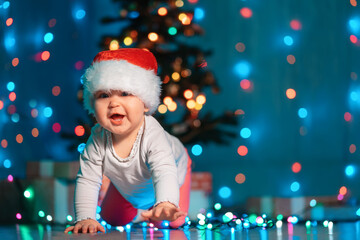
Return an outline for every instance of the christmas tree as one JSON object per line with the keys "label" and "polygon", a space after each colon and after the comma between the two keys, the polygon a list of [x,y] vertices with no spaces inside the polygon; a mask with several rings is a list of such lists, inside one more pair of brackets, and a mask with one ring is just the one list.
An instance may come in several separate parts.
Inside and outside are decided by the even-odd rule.
{"label": "christmas tree", "polygon": [[[190,38],[204,33],[201,27],[193,21],[194,15],[194,10],[185,10],[184,2],[180,0],[160,1],[141,1],[137,0],[131,1],[113,0],[120,7],[119,15],[114,17],[106,17],[102,19],[102,24],[110,24],[116,22],[126,23],[115,35],[103,36],[101,42],[102,50],[113,50],[127,47],[146,48],[154,54],[158,62],[159,68],[158,73],[163,82],[162,89],[161,103],[155,116],[166,130],[173,135],[178,137],[184,144],[215,142],[221,144],[227,143],[227,139],[237,136],[232,132],[221,129],[220,124],[232,125],[236,126],[238,121],[235,112],[229,111],[215,118],[211,112],[199,114],[207,100],[203,90],[210,87],[214,95],[220,90],[212,72],[208,69],[206,59],[211,53],[189,43]],[[179,111],[180,117],[174,122],[167,121],[167,112],[174,112]],[[80,140],[84,142],[90,133],[90,127],[80,122],[85,128],[85,133]],[[188,2],[198,2],[193,0]]]}

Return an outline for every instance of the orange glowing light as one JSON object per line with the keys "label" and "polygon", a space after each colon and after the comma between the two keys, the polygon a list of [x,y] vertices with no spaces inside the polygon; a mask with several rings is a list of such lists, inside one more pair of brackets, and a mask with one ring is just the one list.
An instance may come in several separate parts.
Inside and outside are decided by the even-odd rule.
{"label": "orange glowing light", "polygon": [[168,105],[168,109],[170,112],[174,112],[177,108],[177,106],[176,102],[172,102],[170,103],[172,104]]}
{"label": "orange glowing light", "polygon": [[355,153],[356,149],[356,145],[355,144],[351,144],[349,148],[350,153],[353,153],[351,154]]}
{"label": "orange glowing light", "polygon": [[11,92],[9,95],[9,100],[12,101],[12,102],[16,100],[16,93],[15,92]]}
{"label": "orange glowing light", "polygon": [[79,125],[75,127],[75,134],[78,136],[83,136],[85,134],[85,130],[83,126]]}
{"label": "orange glowing light", "polygon": [[[109,45],[109,50],[115,50],[119,49],[120,45],[119,47],[119,42],[116,40],[112,40]],[[126,45],[125,41],[124,42]]]}
{"label": "orange glowing light", "polygon": [[50,57],[50,52],[48,51],[43,51],[41,54],[41,58],[43,61],[47,61]]}
{"label": "orange glowing light", "polygon": [[148,34],[148,39],[153,42],[157,41],[158,39],[158,34],[154,32],[152,32]]}
{"label": "orange glowing light", "polygon": [[186,105],[188,109],[194,109],[196,105],[196,102],[192,99],[191,99],[187,101]]}
{"label": "orange glowing light", "polygon": [[243,146],[239,146],[239,149],[238,147],[237,151],[240,156],[246,156],[248,153],[248,148],[247,147],[242,145]]}
{"label": "orange glowing light", "polygon": [[167,13],[167,9],[164,7],[162,7],[158,9],[158,14],[161,16],[165,16]]}
{"label": "orange glowing light", "polygon": [[292,165],[292,171],[295,173],[297,173],[301,171],[302,165],[300,163],[296,162]]}
{"label": "orange glowing light", "polygon": [[13,68],[14,67],[16,67],[19,63],[19,59],[18,58],[14,58],[12,61]]}
{"label": "orange glowing light", "polygon": [[163,114],[167,112],[167,106],[163,104],[161,104],[160,106],[159,104],[158,111],[159,113]]}
{"label": "orange glowing light", "polygon": [[23,142],[23,136],[20,134],[19,133],[16,137],[16,142],[20,144]]}
{"label": "orange glowing light", "polygon": [[[182,20],[182,24],[185,25],[190,25],[191,23],[191,19],[192,21],[191,17],[188,16]],[[191,32],[186,35],[190,36],[193,35],[191,33]]]}
{"label": "orange glowing light", "polygon": [[347,194],[347,188],[344,186],[342,186],[339,191],[339,194],[343,195],[343,196]]}
{"label": "orange glowing light", "polygon": [[286,90],[286,94],[287,98],[292,99],[294,99],[296,96],[296,91],[293,89],[290,88]]}
{"label": "orange glowing light", "polygon": [[287,58],[288,63],[290,64],[294,64],[296,60],[295,56],[291,55],[288,55]]}
{"label": "orange glowing light", "polygon": [[163,103],[168,106],[173,102],[172,98],[168,96],[163,99]]}
{"label": "orange glowing light", "polygon": [[184,97],[187,99],[191,99],[193,96],[193,91],[189,89],[188,89],[184,91]]}
{"label": "orange glowing light", "polygon": [[8,18],[6,21],[6,25],[9,26],[11,26],[13,23],[13,18]]}
{"label": "orange glowing light", "polygon": [[180,13],[178,17],[178,18],[182,23],[184,25],[189,25],[191,22],[192,18],[193,17],[184,13]]}
{"label": "orange glowing light", "polygon": [[238,184],[241,184],[245,182],[246,178],[244,174],[240,173],[236,175],[235,180]]}
{"label": "orange glowing light", "polygon": [[178,72],[174,72],[171,77],[173,77],[171,78],[175,81],[179,81],[180,79],[180,74]]}
{"label": "orange glowing light", "polygon": [[1,142],[1,146],[4,148],[7,148],[8,144],[7,140],[5,139],[4,138]]}
{"label": "orange glowing light", "polygon": [[52,89],[52,93],[54,96],[58,96],[60,94],[61,90],[62,89],[58,86],[54,86]]}
{"label": "orange glowing light", "polygon": [[350,0],[350,4],[354,7],[358,6],[357,5],[357,1],[355,0]]}
{"label": "orange glowing light", "polygon": [[252,17],[252,10],[249,8],[245,7],[241,9],[240,12],[241,16],[245,18],[249,18]]}
{"label": "orange glowing light", "polygon": [[205,104],[206,100],[206,97],[203,95],[198,95],[196,99],[196,101],[197,103],[202,105]]}
{"label": "orange glowing light", "polygon": [[0,100],[0,110],[3,109],[4,105],[3,101]]}
{"label": "orange glowing light", "polygon": [[39,136],[39,130],[37,128],[33,128],[32,131],[32,136],[35,137],[35,138]]}

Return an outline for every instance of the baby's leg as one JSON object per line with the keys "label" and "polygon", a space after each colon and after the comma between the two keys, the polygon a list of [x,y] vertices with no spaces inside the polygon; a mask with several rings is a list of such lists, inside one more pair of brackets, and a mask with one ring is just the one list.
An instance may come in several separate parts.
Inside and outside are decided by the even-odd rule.
{"label": "baby's leg", "polygon": [[111,182],[110,185],[104,198],[101,205],[101,211],[100,215],[107,223],[113,226],[123,226],[131,222],[137,214],[137,209],[133,207],[131,203],[126,200],[117,190]]}

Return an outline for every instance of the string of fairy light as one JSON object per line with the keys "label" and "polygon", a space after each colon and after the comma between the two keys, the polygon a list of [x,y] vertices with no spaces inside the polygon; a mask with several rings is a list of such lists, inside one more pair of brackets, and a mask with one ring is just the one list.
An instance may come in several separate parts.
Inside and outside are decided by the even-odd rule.
{"label": "string of fairy light", "polygon": [[[236,214],[230,213],[220,214],[221,204],[217,202],[214,206],[215,213],[210,212],[198,215],[198,220],[194,225],[200,229],[212,229],[217,226],[213,221],[220,216],[219,224],[225,224],[236,230],[240,228],[250,228],[254,226],[266,228],[275,224],[276,228],[281,228],[283,220],[281,215],[277,216],[277,221],[270,219],[265,215],[258,216],[253,214],[248,216],[237,217]],[[22,120],[16,106],[17,94],[15,81],[10,81],[6,83],[7,96],[0,99],[0,115],[5,113],[11,123],[16,123]],[[32,60],[38,63],[49,61],[51,54],[47,47],[55,38],[57,20],[53,18],[47,21],[48,31],[43,34],[43,49],[32,56]],[[251,79],[251,64],[244,60],[234,65],[235,74],[240,78],[239,84],[242,91],[246,94],[251,94],[255,83]],[[206,96],[202,93],[197,93],[190,89],[186,89],[182,94],[187,101],[185,106],[195,112],[199,112],[206,102]],[[42,117],[49,118],[53,117],[53,109],[40,103],[36,99],[32,99],[28,102],[29,110],[28,114],[34,119]],[[5,21],[5,49],[14,49],[17,42],[15,37],[11,34],[11,30],[16,27],[17,21],[12,17],[7,17]],[[287,55],[282,57],[290,66],[296,64],[296,51],[292,48],[296,43],[297,39],[290,34],[283,37],[283,43],[289,50]],[[243,126],[239,132],[240,136],[245,142],[237,148],[237,153],[241,158],[245,158],[249,152],[246,142],[253,135],[251,127]],[[349,41],[356,47],[360,46],[359,35],[360,19],[349,19]],[[165,97],[157,109],[160,114],[164,114],[168,111],[173,112],[179,108],[175,100],[170,97]],[[12,143],[22,144],[30,139],[24,139],[24,133],[15,132],[13,138],[1,139],[0,146],[6,150]],[[202,18],[205,14],[204,10],[196,7],[194,15],[179,13],[178,20],[184,25],[189,25],[194,18]],[[191,74],[188,69],[176,71],[163,81],[172,80],[176,82]],[[295,102],[299,93],[293,88],[283,89],[285,100]],[[19,56],[9,58],[7,68],[16,68],[27,60]],[[303,26],[299,19],[292,19],[289,23],[289,30],[301,32]],[[124,46],[130,46],[137,38],[137,31],[132,31],[123,40]],[[240,17],[244,19],[251,19],[254,13],[248,6],[239,10]],[[232,197],[232,192],[229,187],[225,186],[218,190],[219,196],[224,199]],[[350,178],[356,174],[356,166],[350,163],[346,165],[344,171],[346,176]],[[337,198],[341,202],[347,195],[349,189],[345,186],[340,186]],[[295,177],[302,169],[302,162],[292,162],[291,169]],[[244,184],[246,180],[246,173],[239,172],[234,177],[234,181],[239,184]],[[305,107],[300,107],[297,112],[299,119],[306,119],[310,111]],[[38,210],[39,220],[53,221],[53,217],[42,210]],[[240,54],[246,52],[246,42],[237,42],[234,49]],[[295,193],[301,189],[301,182],[293,181],[289,185],[290,190]],[[55,98],[61,95],[61,85],[54,85],[50,91]],[[201,145],[195,144],[191,149],[194,156],[200,156],[203,150]],[[155,32],[148,33],[148,40],[155,42],[161,40],[161,36]],[[86,11],[82,9],[75,10],[74,18],[80,20],[85,17]],[[348,110],[343,117],[345,122],[350,125],[353,121],[353,114]],[[79,125],[74,127],[74,131],[77,136],[82,136],[86,133],[83,126]],[[62,128],[60,122],[54,122],[51,126],[53,133],[60,133]],[[356,91],[350,91],[350,101],[359,102],[360,96]],[[42,133],[36,126],[28,130],[35,139]],[[11,159],[5,159],[1,161],[3,167],[10,170],[13,164]],[[112,40],[109,44],[109,49],[113,50],[120,48],[119,40]],[[29,187],[24,193],[24,197],[28,199],[34,198],[34,191]],[[306,136],[309,130],[302,124],[298,129],[300,136]],[[10,1],[4,1],[1,5],[0,10],[7,11],[11,6]],[[168,12],[164,6],[157,9],[158,16],[166,16]],[[78,61],[73,65],[76,70],[81,71],[84,67],[84,62]],[[352,142],[348,148],[349,154],[354,154],[358,148]],[[290,216],[286,221],[292,224],[296,224],[298,220],[296,216]],[[172,26],[168,30],[168,35],[176,35],[178,30]],[[306,228],[316,227],[317,222],[306,221]],[[236,114],[246,117],[245,110],[237,109]],[[351,72],[350,77],[354,82],[358,78],[356,72]],[[316,199],[312,199],[309,203],[309,207],[315,207],[317,203]],[[185,2],[179,0],[175,1],[176,7],[182,7]],[[323,225],[331,229],[332,223],[324,220]],[[357,7],[357,0],[350,0],[351,6]],[[14,178],[10,173],[6,179],[12,183]],[[131,229],[131,225],[116,229],[120,230]],[[15,217],[20,220],[23,216],[18,212]],[[71,222],[74,218],[68,214],[67,221]],[[84,144],[80,144],[78,150],[82,151]],[[196,5],[197,0],[187,1]],[[194,224],[188,219],[187,226]],[[360,217],[360,209],[355,213]],[[149,224],[145,227],[154,227]],[[129,14],[123,12],[119,14]],[[185,33],[191,35],[191,32]],[[106,227],[108,225],[102,222]],[[193,124],[201,124],[196,122]]]}

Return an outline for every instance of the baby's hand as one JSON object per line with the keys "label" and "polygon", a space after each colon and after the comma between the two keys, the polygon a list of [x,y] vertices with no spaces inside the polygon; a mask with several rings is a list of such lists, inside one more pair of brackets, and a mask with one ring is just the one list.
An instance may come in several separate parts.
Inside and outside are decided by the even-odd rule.
{"label": "baby's hand", "polygon": [[141,213],[142,217],[158,221],[166,220],[171,222],[176,220],[180,217],[188,215],[186,213],[181,211],[180,208],[176,208],[172,203],[168,202],[162,202],[155,207],[150,210],[146,211],[145,210],[142,214]]}
{"label": "baby's hand", "polygon": [[87,220],[83,220],[76,223],[75,226],[71,226],[65,229],[64,233],[69,233],[67,232],[73,231],[73,233],[80,233],[78,232],[85,233],[96,233],[99,231],[105,233],[105,229],[104,228],[98,221],[91,219],[85,219]]}

